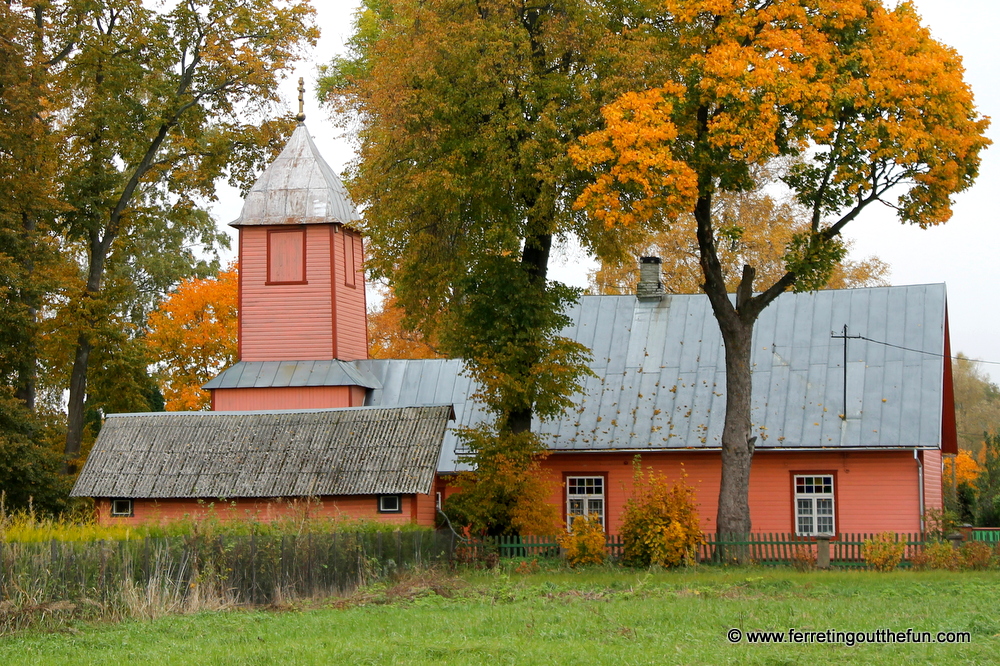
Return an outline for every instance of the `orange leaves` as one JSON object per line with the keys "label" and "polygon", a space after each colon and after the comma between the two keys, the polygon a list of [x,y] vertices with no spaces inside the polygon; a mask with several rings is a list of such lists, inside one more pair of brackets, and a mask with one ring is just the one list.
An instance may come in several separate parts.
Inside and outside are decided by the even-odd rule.
{"label": "orange leaves", "polygon": [[764,4],[729,0],[666,1],[667,19],[677,31],[678,59],[669,77],[688,83],[623,95],[604,109],[605,128],[582,138],[571,154],[578,167],[592,171],[596,180],[575,203],[609,226],[635,225],[694,206],[690,187],[697,175],[700,197],[718,191],[741,191],[749,188],[749,169],[781,155],[799,155],[803,164],[787,182],[823,229],[899,186],[899,218],[926,227],[949,219],[951,195],[969,186],[978,171],[979,152],[990,143],[984,134],[989,122],[976,113],[971,92],[963,80],[961,61],[952,49],[934,41],[909,3],[890,10],[871,0],[776,0]]}
{"label": "orange leaves", "polygon": [[422,359],[439,358],[443,356],[436,350],[436,344],[431,344],[419,331],[408,329],[404,324],[405,312],[394,295],[389,295],[384,301],[380,310],[370,313],[368,317],[369,355],[373,358],[398,359]]}
{"label": "orange leaves", "polygon": [[954,481],[955,485],[965,483],[972,486],[975,482],[980,473],[981,469],[979,464],[967,450],[960,450],[958,454],[953,457],[949,456],[944,458],[944,465],[943,476],[946,483],[950,484]]}
{"label": "orange leaves", "polygon": [[594,183],[587,187],[575,203],[577,209],[586,209],[607,227],[630,226],[657,213],[670,216],[690,208],[697,195],[697,178],[694,171],[665,148],[678,137],[677,126],[670,120],[674,105],[670,96],[683,94],[684,88],[679,85],[669,85],[662,88],[638,93],[627,93],[601,111],[607,128],[588,135],[568,150],[570,156],[580,168],[598,168],[603,171]]}
{"label": "orange leaves", "polygon": [[160,370],[167,410],[172,411],[208,409],[210,402],[210,395],[199,387],[237,359],[237,270],[234,265],[216,277],[202,280],[194,279],[183,282],[149,317],[148,347]]}

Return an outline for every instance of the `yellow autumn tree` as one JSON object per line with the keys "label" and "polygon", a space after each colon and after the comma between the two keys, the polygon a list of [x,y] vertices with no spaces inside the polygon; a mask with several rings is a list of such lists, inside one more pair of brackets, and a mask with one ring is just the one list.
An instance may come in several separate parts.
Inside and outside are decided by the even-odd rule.
{"label": "yellow autumn tree", "polygon": [[973,485],[980,472],[980,465],[972,456],[969,451],[964,450],[960,450],[956,456],[944,457],[944,466],[943,475],[946,482],[951,484],[956,487],[963,483]]}
{"label": "yellow autumn tree", "polygon": [[[648,55],[662,60],[639,85],[603,109],[604,127],[581,138],[570,151],[571,159],[595,178],[574,203],[592,219],[631,237],[652,231],[685,232],[678,220],[687,213],[696,221],[686,229],[696,244],[701,286],[710,302],[726,348],[726,404],[717,530],[742,535],[751,531],[748,491],[755,442],[750,415],[752,382],[750,358],[753,327],[762,310],[786,290],[815,290],[826,284],[845,252],[840,232],[875,201],[895,208],[901,221],[927,227],[949,220],[952,195],[971,186],[977,174],[988,121],[977,114],[958,54],[933,39],[909,2],[890,9],[877,0],[661,0],[640,3],[649,12],[630,27],[637,42],[659,40],[665,47]],[[809,224],[785,243],[781,275],[758,285],[759,268],[746,258],[738,274],[733,302],[721,252],[732,236],[714,201],[722,193],[752,192],[756,185],[753,171],[784,155],[797,161],[781,181],[805,212]]]}
{"label": "yellow autumn tree", "polygon": [[237,360],[238,348],[238,271],[234,264],[214,278],[185,280],[149,317],[149,332],[146,339],[152,357],[159,367],[159,376],[168,411],[207,410],[210,406],[210,395],[200,387]]}
{"label": "yellow autumn tree", "polygon": [[[766,187],[774,185],[775,177],[766,173],[753,192],[730,193],[715,197],[716,214],[726,221],[720,229],[722,241],[718,250],[727,288],[731,292],[735,291],[741,278],[741,266],[748,263],[756,267],[758,280],[768,283],[777,281],[785,271],[784,252],[795,236],[808,231],[809,223],[801,207],[787,201],[781,202],[766,192]],[[671,224],[670,230],[653,231],[637,237],[627,256],[602,262],[599,268],[589,273],[590,292],[598,294],[615,295],[635,293],[638,276],[637,256],[655,256],[661,259],[662,282],[667,293],[688,294],[701,292],[702,277],[696,235],[696,221],[692,215],[684,214]],[[888,284],[889,265],[873,255],[859,261],[843,260],[836,265],[823,288],[832,289],[883,286]],[[844,241],[845,249],[850,249],[852,241]]]}
{"label": "yellow autumn tree", "polygon": [[435,339],[428,340],[421,331],[406,326],[406,313],[394,295],[390,292],[383,301],[380,308],[368,313],[369,356],[373,358],[386,359],[425,359],[442,357],[438,350]]}

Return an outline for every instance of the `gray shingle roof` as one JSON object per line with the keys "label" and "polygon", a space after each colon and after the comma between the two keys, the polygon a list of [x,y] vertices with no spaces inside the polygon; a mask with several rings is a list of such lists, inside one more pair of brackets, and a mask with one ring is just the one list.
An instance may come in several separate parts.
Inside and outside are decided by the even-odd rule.
{"label": "gray shingle roof", "polygon": [[350,226],[360,219],[354,205],[341,181],[321,156],[304,124],[299,124],[281,153],[262,173],[246,198],[239,218],[232,222],[231,226],[339,223]]}
{"label": "gray shingle roof", "polygon": [[202,387],[207,389],[323,386],[345,386],[354,385],[372,389],[381,387],[380,383],[367,370],[361,369],[352,363],[336,360],[308,360],[301,361],[239,362],[225,370]]}
{"label": "gray shingle roof", "polygon": [[[758,448],[937,448],[941,445],[946,291],[941,284],[783,294],[761,314],[754,336],[752,416]],[[586,296],[568,312],[573,322],[563,333],[593,349],[595,378],[588,378],[576,409],[547,424],[534,423],[553,450],[720,448],[725,404],[724,350],[718,328],[705,295],[673,295],[654,302],[640,302],[633,296]],[[366,404],[385,406],[454,403],[458,426],[474,425],[487,416],[468,398],[474,391],[469,379],[461,374],[460,360],[368,360],[355,363],[372,374],[383,387],[370,392]],[[844,341],[830,336],[847,324],[850,333],[928,353],[919,353],[856,339],[848,341],[846,422],[838,416],[844,412]],[[449,429],[439,465],[440,472],[462,468],[455,454],[456,439]]]}
{"label": "gray shingle roof", "polygon": [[112,415],[107,418],[71,494],[86,497],[189,498],[290,497],[345,495],[429,493],[431,489],[446,425],[453,412],[450,405],[395,408],[360,408],[272,412],[178,412]]}

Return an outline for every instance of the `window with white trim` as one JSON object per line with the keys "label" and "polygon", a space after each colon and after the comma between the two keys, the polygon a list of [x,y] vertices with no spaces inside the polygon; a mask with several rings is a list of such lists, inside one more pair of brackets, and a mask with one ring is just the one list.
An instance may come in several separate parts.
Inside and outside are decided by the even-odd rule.
{"label": "window with white trim", "polygon": [[133,500],[129,499],[111,499],[111,509],[110,514],[114,517],[132,517],[134,514]]}
{"label": "window with white trim", "polygon": [[796,534],[802,536],[835,535],[834,488],[833,475],[825,474],[817,475],[794,475],[795,492]]}
{"label": "window with white trim", "polygon": [[382,495],[378,497],[378,509],[379,513],[402,513],[401,496],[399,495]]}
{"label": "window with white trim", "polygon": [[597,514],[600,520],[601,526],[605,525],[605,481],[603,476],[571,476],[566,478],[566,501],[567,515],[566,520],[567,528],[571,528],[575,516]]}

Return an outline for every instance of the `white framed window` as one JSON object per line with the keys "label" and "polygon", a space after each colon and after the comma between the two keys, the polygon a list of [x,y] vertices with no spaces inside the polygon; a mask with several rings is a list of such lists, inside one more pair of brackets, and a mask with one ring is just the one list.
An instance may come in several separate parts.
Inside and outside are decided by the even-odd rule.
{"label": "white framed window", "polygon": [[835,535],[835,513],[834,478],[832,474],[795,474],[794,479],[794,493],[796,528],[796,534],[802,536]]}
{"label": "white framed window", "polygon": [[401,499],[400,495],[382,495],[378,497],[378,509],[379,513],[401,513],[402,511]]}
{"label": "white framed window", "polygon": [[566,481],[566,507],[567,511],[566,522],[568,529],[572,527],[572,522],[576,516],[597,514],[603,527],[605,523],[605,476],[567,476]]}
{"label": "white framed window", "polygon": [[116,517],[132,517],[134,514],[133,500],[129,499],[111,499],[111,516]]}

